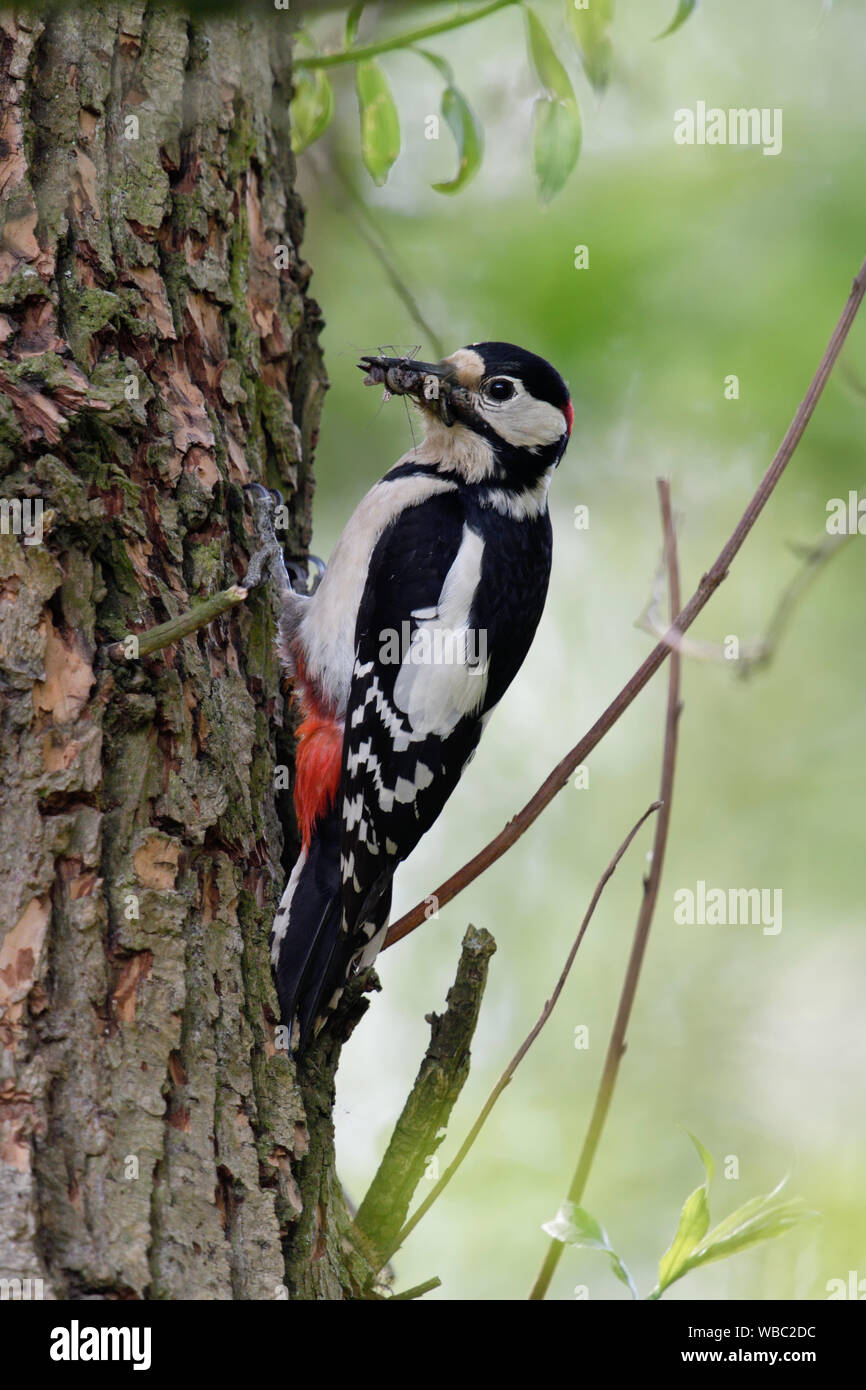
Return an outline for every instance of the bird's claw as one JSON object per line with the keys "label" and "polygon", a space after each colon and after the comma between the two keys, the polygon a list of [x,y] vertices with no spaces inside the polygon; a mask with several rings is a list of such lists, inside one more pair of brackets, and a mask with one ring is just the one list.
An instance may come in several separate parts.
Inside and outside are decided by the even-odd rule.
{"label": "bird's claw", "polygon": [[[315,593],[324,576],[326,568],[325,562],[313,554],[307,556],[290,558],[287,562],[287,568],[293,588],[296,592],[310,596]],[[315,566],[315,572],[311,580],[309,574],[309,565]]]}
{"label": "bird's claw", "polygon": [[282,595],[290,588],[282,548],[277,537],[274,525],[275,507],[283,505],[282,495],[276,490],[269,490],[260,483],[256,482],[244,486],[244,490],[249,499],[259,545],[250,557],[247,571],[240,583],[247,590],[257,587],[270,575],[274,579]]}
{"label": "bird's claw", "polygon": [[[276,582],[282,600],[290,591],[308,596],[314,594],[325,573],[325,563],[315,555],[286,558],[274,528],[274,512],[276,507],[284,505],[282,495],[276,490],[267,488],[258,481],[244,486],[244,490],[249,498],[259,545],[250,558],[246,574],[240,582],[242,587],[249,589],[259,586],[270,574]],[[311,580],[309,573],[310,564],[316,570]]]}

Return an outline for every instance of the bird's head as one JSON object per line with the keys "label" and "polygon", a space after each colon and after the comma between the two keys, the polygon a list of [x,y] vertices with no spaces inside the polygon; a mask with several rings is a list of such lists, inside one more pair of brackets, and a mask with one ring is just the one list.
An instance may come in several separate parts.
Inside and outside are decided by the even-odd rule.
{"label": "bird's head", "polygon": [[501,342],[485,342],[463,347],[434,365],[406,358],[365,357],[360,364],[371,384],[383,384],[389,393],[408,396],[424,412],[428,429],[425,444],[459,468],[462,451],[470,459],[475,481],[505,480],[527,484],[556,466],[564,452],[571,432],[574,413],[567,387],[559,374],[545,359],[514,345]]}

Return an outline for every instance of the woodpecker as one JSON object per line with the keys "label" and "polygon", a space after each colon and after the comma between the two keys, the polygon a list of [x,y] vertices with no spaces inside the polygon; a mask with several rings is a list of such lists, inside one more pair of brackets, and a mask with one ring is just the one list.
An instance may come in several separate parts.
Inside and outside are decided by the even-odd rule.
{"label": "woodpecker", "polygon": [[367,382],[408,398],[420,411],[426,430],[424,440],[401,457],[364,497],[343,531],[315,594],[286,593],[279,625],[278,654],[294,681],[300,711],[294,799],[302,846],[274,920],[270,944],[281,1012],[294,1052],[302,1054],[334,1008],[350,973],[373,961],[388,929],[394,872],[439,815],[476,750],[484,726],[524,661],[543,611],[553,551],[547,489],[572,432],[573,409],[564,380],[546,360],[509,343],[484,342],[461,348],[437,364],[379,356],[362,359]]}

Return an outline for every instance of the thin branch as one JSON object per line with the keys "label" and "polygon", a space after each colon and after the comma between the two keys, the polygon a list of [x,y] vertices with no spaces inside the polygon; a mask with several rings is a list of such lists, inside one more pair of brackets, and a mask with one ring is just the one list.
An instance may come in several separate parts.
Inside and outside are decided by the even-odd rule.
{"label": "thin branch", "polygon": [[387,1301],[410,1301],[415,1300],[421,1297],[425,1294],[441,1286],[441,1278],[434,1277],[422,1283],[400,1293],[392,1295]]}
{"label": "thin branch", "polygon": [[[318,16],[324,13],[346,10],[346,0],[291,0],[291,8],[293,12],[303,14],[312,10]],[[431,0],[377,0],[378,6],[386,8],[391,7],[395,9],[399,6],[402,13],[408,9],[430,7]]]}
{"label": "thin branch", "polygon": [[784,631],[789,623],[797,604],[831,559],[845,543],[852,539],[851,534],[824,536],[821,541],[806,551],[803,566],[780,595],[763,637],[748,647],[745,655],[741,655],[737,673],[744,678],[756,670],[768,665],[774,656]]}
{"label": "thin branch", "polygon": [[[670,663],[660,795],[661,811],[656,824],[650,871],[644,881],[644,891],[626,974],[612,1031],[601,1079],[590,1122],[567,1199],[576,1205],[580,1204],[609,1110],[622,1057],[626,1048],[626,1034],[637,989],[662,875],[670,821],[680,710],[680,655],[673,651]],[[667,479],[658,479],[658,486],[669,580],[670,612],[676,615],[680,606],[680,586],[676,542],[670,503],[670,487]],[[530,1296],[535,1302],[544,1298],[564,1248],[563,1242],[553,1239]]]}
{"label": "thin branch", "polygon": [[380,1267],[388,1261],[390,1251],[406,1217],[414,1193],[423,1176],[429,1160],[441,1142],[452,1111],[469,1073],[470,1051],[486,981],[490,958],[497,948],[493,938],[487,931],[470,926],[465,935],[455,981],[447,995],[447,1007],[443,1016],[430,1015],[431,1039],[411,1092],[405,1104],[378,1169],[353,1221],[353,1234],[366,1252],[375,1247]]}
{"label": "thin branch", "polygon": [[137,659],[151,654],[175,643],[229,611],[247,598],[249,590],[239,585],[233,585],[228,588],[193,606],[184,614],[137,634],[131,632],[122,640],[108,645],[105,649],[108,658],[117,662],[125,660],[128,654]]}
{"label": "thin branch", "polygon": [[326,68],[372,59],[384,53],[404,48],[485,18],[500,10],[516,5],[521,0],[492,0],[492,2],[474,11],[452,15],[447,19],[430,24],[402,34],[331,54],[319,55],[295,54],[294,67],[308,70]]}
{"label": "thin branch", "polygon": [[866,292],[866,260],[852,284],[851,292],[808,390],[795,415],[772,462],[734,530],[710,569],[703,575],[697,589],[666,634],[587,733],[555,767],[525,807],[487,845],[429,896],[391,926],[384,947],[391,946],[417,928],[428,915],[427,905],[432,897],[440,909],[504,854],[516,842],[568,782],[573,772],[612,728],[670,654],[670,643],[690,627],[727,575],[730,566],[769,499],[806,429]]}
{"label": "thin branch", "polygon": [[251,555],[246,573],[241,581],[193,606],[185,613],[140,633],[128,633],[125,638],[106,646],[105,653],[110,660],[117,662],[145,657],[176,643],[193,632],[205,626],[247,599],[249,592],[271,576],[282,600],[290,590],[282,551],[273,526],[274,498],[262,484],[255,483],[246,488],[259,545]]}
{"label": "thin branch", "polygon": [[662,803],[656,801],[644,813],[631,830],[604,871],[596,887],[564,966],[552,994],[546,1002],[536,1023],[506,1067],[487,1099],[456,1156],[431,1191],[403,1227],[384,1259],[390,1259],[438,1198],[455,1175],[470,1151],[500,1096],[512,1079],[517,1068],[533,1044],[552,1013],[567,980],[577,953],[604,888],[638,832],[650,815],[659,810]]}

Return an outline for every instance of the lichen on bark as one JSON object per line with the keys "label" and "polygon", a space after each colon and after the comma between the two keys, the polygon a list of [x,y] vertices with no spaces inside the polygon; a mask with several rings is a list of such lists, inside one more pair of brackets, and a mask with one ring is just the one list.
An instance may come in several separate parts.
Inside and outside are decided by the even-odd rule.
{"label": "lichen on bark", "polygon": [[287,550],[301,554],[309,541],[313,454],[325,381],[317,339],[320,322],[299,250],[303,226],[288,138],[291,16],[198,18],[149,2],[6,14],[0,21],[0,497],[42,501],[48,522],[41,545],[0,534],[0,697],[3,721],[0,808],[0,1275],[43,1278],[48,1297],[216,1298],[353,1297],[371,1274],[342,1238],[348,1220],[335,1174],[330,1113],[274,1044],[276,1005],[267,954],[267,930],[293,848],[290,812],[274,795],[274,765],[292,763],[292,727],[274,651],[274,609],[264,592],[164,652],[116,664],[103,659],[104,645],[183,613],[191,603],[240,579],[254,543],[241,489],[253,479],[281,488],[291,508]]}

